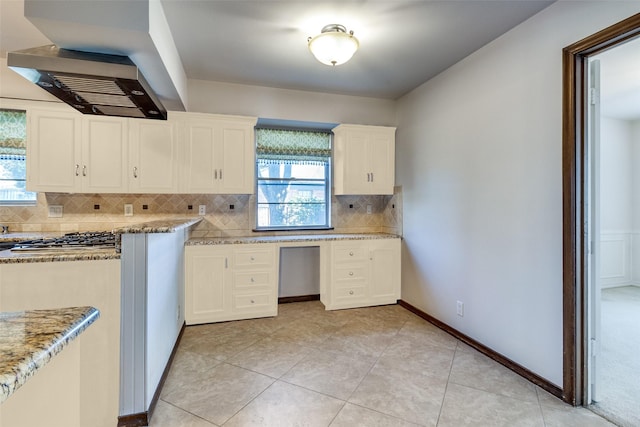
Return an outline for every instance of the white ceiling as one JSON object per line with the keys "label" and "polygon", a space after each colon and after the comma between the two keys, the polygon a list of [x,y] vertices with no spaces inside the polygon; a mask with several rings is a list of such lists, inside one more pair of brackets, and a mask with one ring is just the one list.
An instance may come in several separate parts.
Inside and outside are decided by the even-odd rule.
{"label": "white ceiling", "polygon": [[[174,96],[176,91],[162,91],[167,79],[155,78],[158,57],[168,57],[146,40],[156,24],[143,16],[161,6],[186,78],[392,99],[400,97],[549,5],[553,1],[531,0],[429,0],[344,0],[340,1],[194,0],[26,0],[28,20],[23,17],[24,0],[0,0],[0,53],[3,57],[9,51],[33,47],[53,42],[61,47],[130,55],[162,98]],[[360,41],[361,48],[347,64],[332,68],[317,62],[308,51],[306,39],[320,32],[322,27],[331,23],[344,24]]]}
{"label": "white ceiling", "polygon": [[[0,0],[0,57],[6,57],[6,52],[54,43],[67,48],[127,55],[133,59],[169,109],[182,109],[181,94],[186,91],[185,78],[391,99],[397,99],[549,5],[553,1],[531,0],[344,0],[340,1],[288,0],[116,0],[28,0],[25,13],[25,0]],[[640,118],[640,40],[601,54],[603,83],[602,88],[603,112],[606,116],[630,119]],[[328,23],[339,23],[354,31],[362,46],[350,62],[334,68],[319,64],[307,50],[306,38],[317,34]]]}

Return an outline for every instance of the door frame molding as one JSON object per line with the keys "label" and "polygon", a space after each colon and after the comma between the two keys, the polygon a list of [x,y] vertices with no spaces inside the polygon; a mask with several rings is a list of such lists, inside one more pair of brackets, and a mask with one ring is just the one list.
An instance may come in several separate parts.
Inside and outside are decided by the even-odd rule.
{"label": "door frame molding", "polygon": [[640,12],[622,21],[583,39],[563,49],[563,105],[562,185],[563,191],[563,400],[574,405],[584,405],[585,378],[584,371],[586,360],[585,345],[587,320],[586,316],[586,276],[585,205],[585,175],[586,143],[584,130],[586,125],[586,91],[588,57],[614,47],[640,35]]}

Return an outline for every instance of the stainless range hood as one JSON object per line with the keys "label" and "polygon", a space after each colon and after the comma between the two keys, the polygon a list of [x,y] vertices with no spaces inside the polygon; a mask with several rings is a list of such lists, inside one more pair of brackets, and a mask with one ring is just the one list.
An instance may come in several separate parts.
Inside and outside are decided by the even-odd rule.
{"label": "stainless range hood", "polygon": [[7,53],[8,67],[84,114],[154,119],[167,120],[167,112],[134,63],[126,56],[92,53],[58,48],[55,44]]}

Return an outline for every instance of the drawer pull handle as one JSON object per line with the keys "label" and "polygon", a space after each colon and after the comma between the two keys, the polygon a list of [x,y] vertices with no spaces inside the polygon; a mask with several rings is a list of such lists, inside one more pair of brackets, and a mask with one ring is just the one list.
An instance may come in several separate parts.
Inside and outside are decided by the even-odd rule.
{"label": "drawer pull handle", "polygon": [[351,256],[355,255],[354,254],[353,251],[349,252],[350,257]]}
{"label": "drawer pull handle", "polygon": [[76,164],[75,167],[75,176],[79,176],[79,164]]}
{"label": "drawer pull handle", "polygon": [[252,304],[256,303],[255,302],[252,298],[251,303]]}
{"label": "drawer pull handle", "polygon": [[349,293],[350,295],[354,295],[354,291],[352,290],[350,290]]}
{"label": "drawer pull handle", "polygon": [[349,272],[349,275],[352,276],[353,276],[354,273],[353,272]]}
{"label": "drawer pull handle", "polygon": [[252,256],[251,258],[250,256],[250,260],[253,261],[256,259]]}
{"label": "drawer pull handle", "polygon": [[254,278],[252,276],[250,280],[251,282],[255,282]]}

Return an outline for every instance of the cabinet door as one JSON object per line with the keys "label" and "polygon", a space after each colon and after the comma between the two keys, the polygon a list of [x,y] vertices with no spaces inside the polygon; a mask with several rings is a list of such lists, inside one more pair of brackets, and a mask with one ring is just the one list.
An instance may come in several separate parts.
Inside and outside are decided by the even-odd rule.
{"label": "cabinet door", "polygon": [[185,247],[185,320],[188,325],[226,320],[231,310],[232,290],[228,278],[228,262],[227,251],[222,248],[206,247]]}
{"label": "cabinet door", "polygon": [[183,173],[183,191],[187,193],[201,193],[210,194],[216,192],[218,185],[217,179],[218,173],[214,164],[216,141],[219,137],[213,124],[209,121],[188,121],[185,126],[184,132],[185,144],[185,165]]}
{"label": "cabinet door", "polygon": [[221,138],[218,163],[220,183],[218,192],[222,194],[253,194],[255,184],[254,179],[255,173],[254,146],[253,127],[242,124],[236,124],[223,122],[221,125]]}
{"label": "cabinet door", "polygon": [[400,263],[401,255],[400,239],[381,239],[371,241],[369,246],[371,266],[371,278],[369,292],[369,298],[372,304],[395,304],[400,297]]}
{"label": "cabinet door", "polygon": [[395,168],[395,139],[393,131],[381,130],[383,131],[375,131],[371,133],[369,140],[370,178],[369,194],[379,194],[377,195],[387,194],[392,195],[394,190]]}
{"label": "cabinet door", "polygon": [[83,118],[82,164],[80,168],[82,191],[96,193],[122,193],[127,191],[128,187],[127,167],[128,147],[127,119],[95,116]]}
{"label": "cabinet door", "polygon": [[369,160],[370,154],[368,138],[367,132],[354,130],[348,132],[346,140],[346,145],[344,151],[345,158],[344,183],[344,187],[347,194],[370,194],[370,171]]}
{"label": "cabinet door", "polygon": [[28,191],[55,192],[75,192],[79,190],[80,184],[81,117],[78,113],[70,112],[39,110],[30,111],[29,136],[27,147],[27,179],[26,186]]}
{"label": "cabinet door", "polygon": [[216,118],[206,119],[189,119],[185,125],[185,158],[183,177],[183,191],[188,193],[225,194],[252,194],[254,187],[254,163],[253,130],[252,126],[245,123],[237,123]]}
{"label": "cabinet door", "polygon": [[395,167],[395,128],[389,127],[352,125],[340,125],[334,129],[334,186],[336,195],[393,194]]}
{"label": "cabinet door", "polygon": [[130,191],[134,193],[178,193],[177,164],[178,160],[177,153],[177,128],[174,122],[170,120],[165,121],[129,119],[131,147],[129,169]]}

